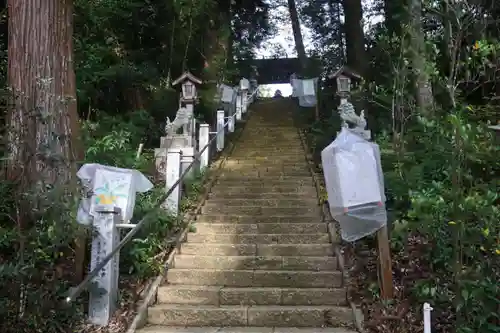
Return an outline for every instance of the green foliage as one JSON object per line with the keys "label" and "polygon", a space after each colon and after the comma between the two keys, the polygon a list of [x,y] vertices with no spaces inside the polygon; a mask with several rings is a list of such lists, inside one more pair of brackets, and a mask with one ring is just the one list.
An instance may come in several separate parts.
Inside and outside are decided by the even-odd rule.
{"label": "green foliage", "polygon": [[[499,182],[500,166],[497,161],[500,151],[493,134],[484,124],[479,124],[474,121],[481,110],[464,109],[429,120],[421,117],[414,121],[405,133],[404,141],[395,146],[391,137],[383,133],[378,134],[377,141],[381,148],[388,209],[392,227],[391,240],[394,256],[418,260],[418,270],[423,270],[425,278],[415,281],[408,291],[417,312],[423,302],[431,302],[435,310],[432,317],[444,327],[454,327],[453,331],[462,333],[475,332],[500,332],[499,320],[500,292],[500,233]],[[305,130],[310,145],[316,148],[314,154],[319,163],[321,150],[333,140],[340,125],[337,115],[329,119],[310,124]],[[410,240],[422,242],[419,252],[409,254]]]}
{"label": "green foliage", "polygon": [[[80,303],[76,302],[70,308],[63,305],[64,294],[71,285],[74,273],[73,258],[74,239],[84,232],[75,223],[76,201],[62,191],[55,189],[37,193],[22,193],[23,197],[34,202],[46,201],[53,203],[42,210],[33,207],[18,207],[15,199],[16,185],[3,181],[0,186],[0,192],[5,198],[0,205],[0,283],[2,287],[0,293],[0,326],[3,332],[36,332],[42,328],[47,332],[58,332],[62,323],[73,322],[81,317]],[[21,223],[20,218],[25,220],[30,217],[29,223]]]}
{"label": "green foliage", "polygon": [[[76,201],[71,198],[65,201],[61,201],[62,192],[56,190],[46,192],[46,200],[55,203],[43,212],[33,211],[35,223],[24,231],[22,240],[11,215],[15,204],[14,200],[4,200],[0,206],[0,254],[0,283],[8,288],[2,288],[0,306],[0,318],[5,318],[0,326],[4,332],[18,332],[21,326],[23,332],[33,332],[41,330],[45,332],[59,332],[61,327],[75,329],[82,319],[81,304],[74,304],[69,308],[62,307],[64,295],[72,284],[74,238],[87,232],[75,223]],[[136,160],[137,145],[142,141],[144,133],[153,126],[154,121],[145,111],[138,111],[125,118],[101,115],[100,122],[85,121],[83,125],[86,150],[86,162],[95,162],[125,168],[137,169],[149,176],[153,166],[153,153],[147,150]],[[159,272],[165,255],[169,249],[171,236],[182,227],[179,220],[170,216],[163,210],[158,207],[160,197],[164,195],[164,186],[162,182],[152,191],[137,196],[134,212],[135,221],[148,214],[148,222],[130,243],[121,251],[120,266],[122,277],[131,276],[140,280],[153,276]],[[185,183],[185,195],[180,211],[189,209],[202,189],[201,185],[202,175],[197,174]],[[25,316],[16,320],[18,299],[22,291],[18,288],[23,285],[26,287]],[[6,183],[0,183],[0,192],[8,199],[13,187]],[[18,326],[11,326],[14,319]],[[17,250],[22,243],[23,250]]]}
{"label": "green foliage", "polygon": [[143,216],[149,213],[148,222],[139,232],[129,244],[121,251],[120,264],[120,269],[122,273],[129,274],[142,278],[147,278],[159,273],[162,263],[162,257],[158,255],[167,249],[167,236],[172,236],[172,232],[177,231],[174,227],[178,226],[177,220],[173,217],[169,216],[165,211],[157,209],[159,199],[164,193],[164,189],[161,185],[150,192],[139,195],[133,212],[135,216]]}
{"label": "green foliage", "polygon": [[[205,76],[204,71],[213,71],[215,75],[223,77],[226,70],[233,71],[232,79],[239,79],[234,73],[232,59],[226,60],[230,56],[239,59],[252,57],[254,47],[259,45],[272,28],[268,19],[268,5],[263,1],[222,1],[206,0],[202,1],[180,0],[173,1],[157,0],[91,1],[75,0],[74,43],[78,98],[81,114],[86,116],[86,111],[90,109],[104,110],[109,114],[122,113],[145,107],[153,100],[158,99],[154,95],[157,88],[170,88],[171,81],[188,69],[197,76]],[[218,34],[218,41],[232,43],[230,55],[226,49],[219,52],[213,52],[215,41],[210,39],[213,33]],[[232,14],[236,17],[231,30],[227,28]],[[206,61],[210,65],[208,69],[203,67]],[[162,112],[170,112],[171,108],[165,108]],[[177,95],[173,94],[173,100],[177,100]]]}
{"label": "green foliage", "polygon": [[494,143],[492,133],[484,126],[472,126],[466,115],[455,113],[432,121],[422,119],[408,131],[407,151],[402,156],[392,149],[392,143],[387,140],[379,141],[385,154],[383,159],[389,206],[395,212],[393,235],[396,253],[405,250],[406,242],[396,241],[408,239],[417,235],[426,240],[425,260],[430,276],[414,285],[413,292],[419,302],[430,301],[445,316],[437,319],[446,322],[447,309],[455,308],[456,332],[499,332],[497,325],[500,289],[498,282],[500,278],[500,210],[498,206],[498,184],[496,178],[500,171],[496,158],[500,151],[499,147]]}
{"label": "green foliage", "polygon": [[[377,26],[368,33],[368,52],[371,62],[364,93],[369,98],[369,127],[381,149],[388,209],[394,273],[397,299],[389,306],[380,305],[385,313],[400,316],[407,304],[412,306],[411,315],[404,317],[406,329],[384,322],[370,332],[422,332],[421,305],[429,301],[433,307],[433,332],[482,333],[500,332],[500,202],[498,177],[500,173],[498,137],[486,126],[499,120],[495,88],[491,83],[498,71],[498,25],[485,22],[470,24],[483,15],[488,16],[498,12],[498,6],[491,7],[481,2],[476,11],[461,3],[452,8],[452,13],[442,14],[443,1],[423,3],[426,52],[420,55],[433,90],[433,110],[424,116],[418,113],[416,94],[413,41],[415,37],[402,2],[388,0],[377,4],[391,11],[385,23]],[[320,97],[322,119],[316,123],[311,115],[301,114],[301,122],[318,164],[320,152],[335,136],[340,127],[338,116],[328,116],[339,103],[328,99],[326,88]],[[379,298],[377,275],[364,266],[362,276],[370,277],[361,283],[360,291],[368,300],[370,311],[377,309]],[[304,6],[305,15],[323,15],[330,7],[320,2]],[[442,20],[435,15],[439,12],[444,17],[453,16],[450,40],[444,40]],[[323,30],[338,29],[336,21],[318,28],[313,20],[308,23],[319,35]],[[326,66],[336,61],[328,58],[335,52],[333,48],[320,51]],[[458,50],[456,64],[448,56],[455,46]],[[373,318],[368,310],[368,321],[379,321],[376,310]],[[372,238],[359,242],[373,248]]]}

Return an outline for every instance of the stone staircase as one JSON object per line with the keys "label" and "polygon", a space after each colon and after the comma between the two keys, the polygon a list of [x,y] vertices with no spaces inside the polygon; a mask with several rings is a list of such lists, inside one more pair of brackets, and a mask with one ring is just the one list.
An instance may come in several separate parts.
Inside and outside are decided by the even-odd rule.
{"label": "stone staircase", "polygon": [[142,333],[171,333],[175,332],[206,333],[258,333],[330,332],[343,333],[354,332],[341,327],[352,326],[353,315],[350,307],[346,306],[346,290],[342,286],[342,276],[338,270],[326,224],[322,222],[315,189],[297,131],[293,124],[290,101],[265,102],[256,106],[230,158],[226,161],[220,177],[196,222],[196,231],[189,234],[167,275],[168,283],[158,288],[157,303],[148,309],[148,326],[142,329]]}

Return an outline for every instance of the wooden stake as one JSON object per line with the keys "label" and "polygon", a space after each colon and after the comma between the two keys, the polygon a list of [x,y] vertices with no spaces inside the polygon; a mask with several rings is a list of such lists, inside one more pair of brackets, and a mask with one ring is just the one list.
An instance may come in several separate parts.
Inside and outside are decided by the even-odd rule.
{"label": "wooden stake", "polygon": [[85,262],[86,256],[86,245],[87,239],[86,234],[82,232],[82,234],[77,236],[75,240],[75,247],[74,251],[75,259],[75,270],[74,283],[79,284],[83,279],[85,274],[86,268]]}
{"label": "wooden stake", "polygon": [[389,300],[393,298],[394,294],[393,286],[392,267],[392,263],[389,243],[387,225],[377,231],[378,254],[379,256],[379,276],[380,282],[381,296],[383,300]]}
{"label": "wooden stake", "polygon": [[320,97],[319,84],[319,78],[318,81],[316,84],[316,98],[317,98],[315,110],[315,120],[318,121],[319,121],[320,117],[319,110]]}

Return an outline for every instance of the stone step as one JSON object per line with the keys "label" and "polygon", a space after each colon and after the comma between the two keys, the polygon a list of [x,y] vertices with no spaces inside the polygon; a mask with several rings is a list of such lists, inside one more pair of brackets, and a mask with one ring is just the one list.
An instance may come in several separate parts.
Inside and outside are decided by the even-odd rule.
{"label": "stone step", "polygon": [[[272,128],[264,128],[260,131],[254,132],[242,132],[239,143],[243,145],[261,144],[261,148],[262,147],[270,149],[274,148],[274,143],[278,146],[285,146],[290,147],[297,148],[301,147],[300,136],[298,132],[292,133],[287,130],[276,130]],[[274,133],[268,133],[270,132],[276,132]]]}
{"label": "stone step", "polygon": [[[237,157],[251,157],[256,156],[263,157],[279,155],[282,156],[304,156],[306,154],[302,148],[290,147],[286,145],[281,145],[276,147],[276,149],[267,149],[262,147],[269,144],[269,142],[265,143],[257,143],[259,142],[251,143],[245,143],[241,142],[238,146],[238,150],[235,150],[231,156],[232,158]],[[247,155],[244,153],[250,153],[253,155]]]}
{"label": "stone step", "polygon": [[314,185],[312,176],[304,177],[271,177],[273,176],[265,177],[226,177],[228,176],[218,178],[217,183],[218,185],[231,186],[241,186],[241,184],[245,184],[249,187],[262,187],[266,188],[285,185],[288,186],[294,186]]}
{"label": "stone step", "polygon": [[251,287],[276,287],[309,288],[333,288],[340,287],[342,283],[341,273],[337,271],[295,271],[273,270],[226,270],[204,269],[189,269],[171,268],[167,274],[167,280],[170,284],[193,285],[218,286]]}
{"label": "stone step", "polygon": [[272,167],[293,167],[293,166],[305,168],[309,166],[305,160],[301,161],[283,161],[269,160],[271,159],[266,160],[246,159],[229,157],[226,161],[226,166],[234,166],[238,165],[241,166],[263,167],[261,166]]}
{"label": "stone step", "polygon": [[255,270],[298,270],[311,270],[315,271],[326,270],[331,271],[337,269],[337,261],[335,257],[291,257],[269,256],[265,257],[249,256],[216,256],[194,255],[175,255],[174,268],[185,268],[218,269],[227,270],[232,269]]}
{"label": "stone step", "polygon": [[242,184],[248,184],[249,187],[260,187],[266,189],[275,186],[285,185],[306,186],[304,185],[314,186],[313,178],[309,176],[305,177],[286,176],[235,176],[225,175],[227,176],[217,178],[216,185],[227,186],[239,186]]}
{"label": "stone step", "polygon": [[[260,119],[254,123],[252,118],[251,124],[256,125],[258,128],[251,126],[246,127],[245,131],[243,132],[241,137],[250,140],[258,141],[262,141],[269,137],[270,138],[276,139],[277,142],[283,144],[291,144],[294,142],[290,142],[295,138],[298,140],[300,139],[300,135],[296,128],[293,124],[289,124],[289,126],[280,128],[280,131],[271,131],[267,128],[265,124],[269,122],[269,119],[264,120]],[[257,136],[253,134],[260,134]],[[283,121],[283,119],[277,121]]]}
{"label": "stone step", "polygon": [[205,234],[257,234],[255,233],[264,234],[308,234],[327,233],[327,223],[255,223],[243,224],[221,223],[195,223],[196,233]]}
{"label": "stone step", "polygon": [[[247,127],[244,133],[248,138],[252,138],[257,140],[262,139],[266,137],[276,137],[280,139],[280,141],[285,142],[287,138],[296,137],[300,135],[297,129],[292,122],[285,123],[282,115],[278,118],[257,118],[257,115],[253,115],[250,121],[252,125]],[[260,134],[259,136],[255,136],[256,132]]]}
{"label": "stone step", "polygon": [[177,327],[158,325],[147,326],[137,331],[137,333],[358,333],[355,331],[346,329],[346,328],[335,327],[309,328],[287,327]]}
{"label": "stone step", "polygon": [[289,326],[302,327],[345,326],[352,324],[352,313],[349,307],[327,306],[227,306],[221,307],[206,305],[196,305],[158,304],[148,309],[148,323],[155,325],[165,325],[191,327],[214,326],[232,327],[233,326],[250,326],[291,327]]}
{"label": "stone step", "polygon": [[[244,142],[244,140],[240,141],[239,147],[251,148],[252,149],[258,148],[258,152],[262,153],[262,155],[269,155],[281,152],[292,155],[297,154],[303,154],[304,152],[303,148],[300,146],[300,142],[296,142],[295,144],[284,143],[275,145],[272,141],[277,142],[277,139],[270,138],[269,140],[265,141],[248,141]],[[271,148],[270,146],[265,147],[271,143],[272,144]]]}
{"label": "stone step", "polygon": [[157,303],[166,304],[214,305],[214,306],[237,305],[329,305],[346,305],[346,290],[342,288],[264,288],[260,287],[254,288],[236,288],[217,286],[168,285],[158,288]]}
{"label": "stone step", "polygon": [[[285,160],[293,158],[299,160],[297,161],[303,160],[306,154],[303,150],[287,151],[287,148],[282,148],[273,152],[261,152],[259,149],[270,143],[263,143],[254,145],[242,144],[238,145],[238,149],[234,151],[231,157],[236,159],[240,158],[251,159],[260,159],[264,160],[273,159],[281,159]],[[240,142],[243,143],[243,141]]]}
{"label": "stone step", "polygon": [[[248,139],[244,143],[260,142],[267,143],[266,147],[273,147],[270,143],[275,142],[284,145],[300,145],[300,136],[296,128],[291,124],[287,127],[277,126],[271,122],[275,122],[276,121],[267,119],[265,120],[260,120],[255,123],[251,123],[242,134],[241,138]],[[275,141],[266,141],[267,138],[274,140]],[[259,127],[256,131],[255,127]]]}
{"label": "stone step", "polygon": [[249,146],[257,147],[253,144],[255,144],[259,147],[261,147],[265,150],[270,151],[277,149],[279,147],[287,147],[291,149],[302,150],[302,148],[300,140],[300,136],[296,133],[291,134],[289,133],[276,133],[276,135],[269,135],[269,133],[252,133],[249,135],[245,135],[247,134],[242,132],[241,139],[238,143],[242,146]]}
{"label": "stone step", "polygon": [[245,133],[249,134],[260,133],[271,136],[274,136],[273,132],[269,130],[269,128],[278,129],[281,131],[274,131],[277,132],[281,135],[298,135],[297,129],[294,125],[293,120],[287,123],[287,120],[283,118],[283,113],[270,114],[262,113],[261,114],[255,113],[249,122],[259,126],[247,127]]}
{"label": "stone step", "polygon": [[220,206],[216,206],[204,205],[201,210],[202,214],[218,214],[241,215],[261,216],[306,215],[313,217],[320,218],[321,214],[321,210],[319,206],[311,207],[262,207],[256,206],[240,207]]}
{"label": "stone step", "polygon": [[187,238],[187,243],[205,243],[228,244],[326,244],[330,242],[330,237],[328,233],[312,234],[204,234],[196,232],[198,233],[188,233]]}
{"label": "stone step", "polygon": [[290,170],[286,171],[278,170],[267,171],[255,170],[239,170],[225,171],[221,173],[220,178],[234,178],[238,177],[247,179],[260,178],[258,177],[267,178],[281,178],[286,179],[290,177],[296,178],[305,177],[311,177],[311,174],[309,170],[304,169],[302,170]]}
{"label": "stone step", "polygon": [[211,192],[215,194],[226,194],[249,193],[259,194],[261,193],[292,194],[296,194],[309,195],[313,193],[316,195],[317,191],[311,180],[311,184],[297,184],[289,183],[283,184],[283,183],[273,186],[263,186],[263,184],[258,184],[258,186],[242,186],[242,183],[238,184],[216,184],[212,187]]}
{"label": "stone step", "polygon": [[265,193],[253,193],[246,190],[239,192],[236,191],[227,193],[216,191],[209,193],[209,198],[211,201],[216,200],[229,199],[242,200],[266,199],[273,200],[283,199],[286,200],[290,199],[295,200],[300,200],[306,198],[310,198],[317,195],[316,188],[311,188],[310,192],[284,193],[269,192]]}
{"label": "stone step", "polygon": [[285,157],[304,157],[305,153],[303,149],[292,148],[286,147],[280,147],[276,149],[271,150],[263,148],[263,146],[270,143],[265,143],[257,144],[259,143],[251,144],[246,143],[239,145],[237,150],[235,150],[231,156],[236,158],[241,157],[266,157],[274,156]]}
{"label": "stone step", "polygon": [[297,199],[286,199],[284,198],[272,199],[221,199],[217,200],[213,199],[209,199],[204,206],[211,207],[221,206],[232,207],[250,207],[254,206],[265,207],[303,207],[318,206],[318,201],[316,198],[304,197]]}
{"label": "stone step", "polygon": [[232,154],[231,157],[236,160],[243,159],[249,160],[258,161],[262,160],[267,161],[271,160],[276,161],[295,161],[299,162],[306,161],[306,157],[305,153],[289,154],[278,153],[272,154],[265,154],[258,152],[254,151],[259,149],[258,147],[246,149],[239,147],[238,154]]}
{"label": "stone step", "polygon": [[240,215],[207,214],[203,215],[199,215],[197,218],[197,222],[204,223],[231,223],[235,224],[262,223],[317,223],[322,220],[315,214],[286,215],[264,216]]}
{"label": "stone step", "polygon": [[[251,143],[255,142],[262,143],[275,143],[279,145],[287,145],[289,146],[300,145],[300,136],[294,127],[293,132],[286,130],[277,131],[274,133],[270,133],[269,129],[265,129],[261,131],[256,131],[254,132],[252,128],[247,127],[248,132],[243,132],[241,136],[242,139],[246,139],[246,141],[241,140],[242,144],[244,142]],[[269,138],[274,141],[268,142],[265,140]],[[258,133],[260,135],[254,135]]]}
{"label": "stone step", "polygon": [[309,173],[311,169],[306,165],[301,166],[299,165],[284,166],[282,165],[264,165],[266,164],[258,165],[249,165],[236,164],[232,165],[225,165],[223,171],[224,173],[228,172],[229,173],[233,172],[256,173],[271,173],[275,172],[282,173],[306,172]]}
{"label": "stone step", "polygon": [[301,144],[299,136],[292,136],[288,135],[288,138],[279,137],[259,134],[260,138],[259,139],[247,137],[245,142],[242,135],[241,139],[238,143],[240,147],[253,148],[262,148],[262,150],[258,150],[268,153],[278,151],[284,148],[288,149],[288,151],[296,153],[304,151]]}

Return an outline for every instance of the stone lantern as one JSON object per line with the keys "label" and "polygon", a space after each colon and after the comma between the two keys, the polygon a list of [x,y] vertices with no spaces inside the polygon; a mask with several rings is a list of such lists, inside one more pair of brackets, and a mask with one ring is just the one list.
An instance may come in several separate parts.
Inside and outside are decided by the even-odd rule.
{"label": "stone lantern", "polygon": [[181,83],[182,87],[181,101],[187,104],[194,104],[197,100],[197,93],[196,84],[202,84],[202,81],[189,72],[185,72],[171,84],[175,86]]}
{"label": "stone lantern", "polygon": [[342,67],[332,74],[328,75],[328,79],[335,79],[336,85],[336,93],[340,98],[340,104],[345,104],[350,95],[351,88],[353,83],[359,83],[362,78],[358,73],[350,69],[346,66],[342,66]]}
{"label": "stone lantern", "polygon": [[342,126],[359,135],[368,141],[371,137],[371,131],[365,129],[367,124],[364,114],[364,110],[363,109],[358,116],[353,105],[349,100],[352,84],[361,82],[362,76],[345,66],[343,66],[332,74],[328,75],[328,79],[332,80],[335,79],[336,87],[336,93],[340,98],[340,102],[338,108],[339,115],[342,120]]}
{"label": "stone lantern", "polygon": [[[192,162],[196,153],[196,142],[195,138],[196,132],[196,120],[194,116],[194,104],[198,102],[197,85],[202,84],[202,80],[196,77],[188,71],[182,74],[179,78],[172,82],[172,87],[181,84],[180,104],[177,112],[176,117],[172,123],[167,120],[167,127],[170,128],[170,134],[168,130],[161,146],[170,149],[180,149],[182,153],[182,160],[185,161],[183,168]],[[160,163],[162,158],[166,157],[167,151],[164,149],[161,156],[159,151]],[[178,128],[182,128],[182,134],[176,134]]]}

